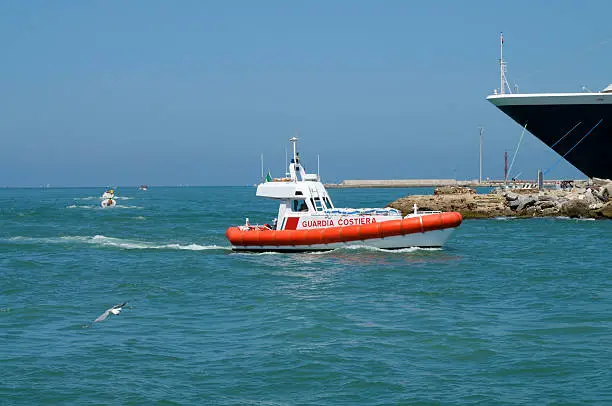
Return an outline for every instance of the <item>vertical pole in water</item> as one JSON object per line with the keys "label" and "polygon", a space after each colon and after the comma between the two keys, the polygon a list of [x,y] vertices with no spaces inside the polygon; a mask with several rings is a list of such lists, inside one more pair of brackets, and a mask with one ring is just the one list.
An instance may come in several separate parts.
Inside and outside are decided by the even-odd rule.
{"label": "vertical pole in water", "polygon": [[480,129],[480,152],[479,171],[479,183],[482,183],[482,156],[483,136],[483,127],[479,127]]}

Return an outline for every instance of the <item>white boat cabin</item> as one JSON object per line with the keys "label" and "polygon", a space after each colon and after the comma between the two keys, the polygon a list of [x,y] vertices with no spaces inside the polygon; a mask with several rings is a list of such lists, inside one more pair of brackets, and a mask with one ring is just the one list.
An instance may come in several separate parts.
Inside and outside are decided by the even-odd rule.
{"label": "white boat cabin", "polygon": [[365,224],[394,219],[401,218],[401,214],[398,210],[390,208],[378,209],[336,209],[328,193],[317,174],[307,174],[296,151],[297,138],[293,137],[289,140],[293,142],[294,157],[289,166],[289,177],[267,181],[258,185],[256,196],[280,200],[278,215],[271,228],[279,230],[288,230],[342,226]]}

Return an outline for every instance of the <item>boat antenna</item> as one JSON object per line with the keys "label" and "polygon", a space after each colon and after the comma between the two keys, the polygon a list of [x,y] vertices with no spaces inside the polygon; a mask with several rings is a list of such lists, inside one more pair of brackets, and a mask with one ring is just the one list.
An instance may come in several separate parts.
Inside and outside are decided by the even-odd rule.
{"label": "boat antenna", "polygon": [[506,87],[509,93],[512,93],[512,89],[508,83],[506,75],[507,67],[506,63],[503,58],[503,51],[504,41],[503,32],[500,32],[500,57],[499,61],[500,65],[500,94],[505,94]]}
{"label": "boat antenna", "polygon": [[290,172],[290,176],[292,181],[296,181],[298,180],[298,176],[297,174],[299,170],[298,155],[297,156],[296,146],[298,139],[297,137],[293,137],[289,139],[293,144],[293,158],[290,165],[289,164]]}
{"label": "boat antenna", "polygon": [[320,175],[319,158],[319,154],[317,154],[317,176],[320,181]]}
{"label": "boat antenna", "polygon": [[264,178],[264,162],[263,153],[261,153],[261,180],[265,179]]}
{"label": "boat antenna", "polygon": [[297,137],[293,137],[289,139],[293,144],[293,162],[297,164],[297,155],[296,146],[298,139]]}

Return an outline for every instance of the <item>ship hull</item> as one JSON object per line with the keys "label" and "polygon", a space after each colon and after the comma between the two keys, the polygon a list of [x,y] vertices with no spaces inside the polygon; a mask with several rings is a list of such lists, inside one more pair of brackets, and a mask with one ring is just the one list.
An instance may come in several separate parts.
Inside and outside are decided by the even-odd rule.
{"label": "ship hull", "polygon": [[516,122],[551,148],[588,177],[592,177],[612,179],[612,94],[595,93],[585,94],[537,94],[515,95],[499,95],[489,96],[488,100]]}

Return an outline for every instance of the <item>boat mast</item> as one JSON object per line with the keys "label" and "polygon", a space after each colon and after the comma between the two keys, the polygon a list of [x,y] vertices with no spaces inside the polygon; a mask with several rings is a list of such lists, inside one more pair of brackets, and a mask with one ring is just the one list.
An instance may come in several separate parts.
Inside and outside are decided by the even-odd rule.
{"label": "boat mast", "polygon": [[263,153],[261,153],[261,178],[263,181],[264,177],[264,172]]}
{"label": "boat mast", "polygon": [[500,57],[499,61],[500,65],[500,94],[505,94],[505,90],[507,86],[507,88],[509,93],[513,93],[509,85],[507,80],[506,75],[507,68],[506,63],[503,59],[503,50],[504,42],[503,31],[500,35]]}
{"label": "boat mast", "polygon": [[297,159],[297,155],[296,146],[298,139],[297,137],[293,137],[289,139],[293,144],[293,157],[292,162],[290,165],[290,173],[291,179],[292,181],[296,181],[298,180],[297,173],[299,171],[298,167],[299,168]]}
{"label": "boat mast", "polygon": [[289,139],[293,144],[293,162],[297,164],[296,146],[298,139],[297,137],[293,137]]}

